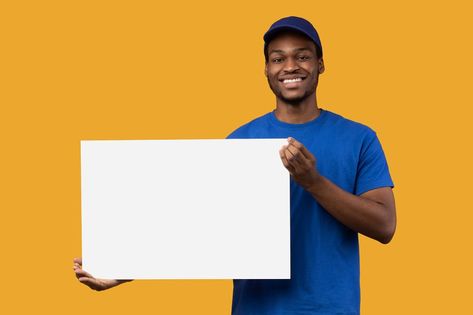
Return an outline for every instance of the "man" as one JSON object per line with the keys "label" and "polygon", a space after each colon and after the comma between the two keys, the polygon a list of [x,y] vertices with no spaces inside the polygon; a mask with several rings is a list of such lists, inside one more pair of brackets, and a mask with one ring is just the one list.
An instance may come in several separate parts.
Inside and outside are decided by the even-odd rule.
{"label": "man", "polygon": [[[296,17],[288,17],[275,22],[264,36],[265,72],[269,85],[276,97],[276,109],[235,130],[228,138],[288,138],[288,142],[279,152],[282,162],[291,175],[291,280],[234,280],[232,314],[250,315],[305,314],[360,314],[358,232],[387,244],[393,236],[396,225],[395,205],[392,190],[393,185],[383,151],[374,131],[365,126],[318,107],[316,93],[319,75],[325,71],[322,46],[317,32],[309,21]],[[77,276],[81,282],[95,289],[104,289],[120,284],[118,280],[97,280],[81,269],[80,260],[76,259],[74,268]]]}

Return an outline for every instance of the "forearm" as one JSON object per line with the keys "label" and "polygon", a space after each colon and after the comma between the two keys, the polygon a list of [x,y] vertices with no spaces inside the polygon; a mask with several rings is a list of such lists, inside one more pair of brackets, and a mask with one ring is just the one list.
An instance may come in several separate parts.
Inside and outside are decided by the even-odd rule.
{"label": "forearm", "polygon": [[376,201],[349,193],[345,191],[320,174],[312,186],[307,189],[322,207],[334,217],[349,228],[366,236],[377,240],[382,243],[386,244],[392,239],[395,229],[396,222],[395,211],[391,209],[389,204]]}

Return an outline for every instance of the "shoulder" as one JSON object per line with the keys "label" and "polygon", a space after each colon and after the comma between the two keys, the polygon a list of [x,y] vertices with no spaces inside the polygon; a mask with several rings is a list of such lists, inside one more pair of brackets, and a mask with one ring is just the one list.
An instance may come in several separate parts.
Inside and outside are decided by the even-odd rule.
{"label": "shoulder", "polygon": [[245,124],[241,126],[235,130],[230,134],[226,137],[229,139],[248,138],[253,136],[254,133],[261,129],[266,127],[268,123],[268,116],[272,113],[268,113],[256,118]]}
{"label": "shoulder", "polygon": [[367,140],[369,141],[376,137],[376,132],[369,127],[359,122],[357,122],[330,111],[326,111],[327,117],[327,124],[330,129],[332,129],[333,134],[343,138],[355,139],[354,138],[365,141]]}

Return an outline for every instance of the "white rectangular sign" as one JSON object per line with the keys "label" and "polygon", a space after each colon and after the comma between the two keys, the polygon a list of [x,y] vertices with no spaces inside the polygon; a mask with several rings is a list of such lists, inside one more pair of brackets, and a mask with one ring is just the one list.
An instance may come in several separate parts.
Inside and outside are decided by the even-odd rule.
{"label": "white rectangular sign", "polygon": [[81,141],[82,234],[83,268],[97,278],[121,279],[290,279],[290,216],[289,175],[280,160],[278,150],[286,143],[286,139],[229,139],[225,140],[101,140]]}

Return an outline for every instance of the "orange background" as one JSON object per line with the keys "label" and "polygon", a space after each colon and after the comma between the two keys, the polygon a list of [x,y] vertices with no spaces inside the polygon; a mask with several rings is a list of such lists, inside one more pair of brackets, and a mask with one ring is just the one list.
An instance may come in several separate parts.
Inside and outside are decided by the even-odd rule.
{"label": "orange background", "polygon": [[316,25],[323,43],[326,71],[319,80],[319,106],[370,126],[377,131],[385,150],[396,186],[395,191],[398,213],[398,229],[394,240],[387,247],[361,236],[362,314],[464,314],[473,312],[471,304],[472,265],[471,224],[473,218],[470,196],[472,169],[471,77],[473,66],[471,7],[468,1],[401,1],[393,2],[365,1],[290,2],[286,1],[191,2],[95,1],[3,1],[0,5],[0,57],[1,199],[1,295],[0,312],[4,314],[112,314],[230,314],[232,281],[137,281],[100,293],[89,290],[77,282],[72,272],[72,258],[81,254],[79,140],[84,139],[146,139],[223,138],[238,126],[273,109],[275,101],[265,79],[262,35],[273,21],[287,15],[303,15]]}

